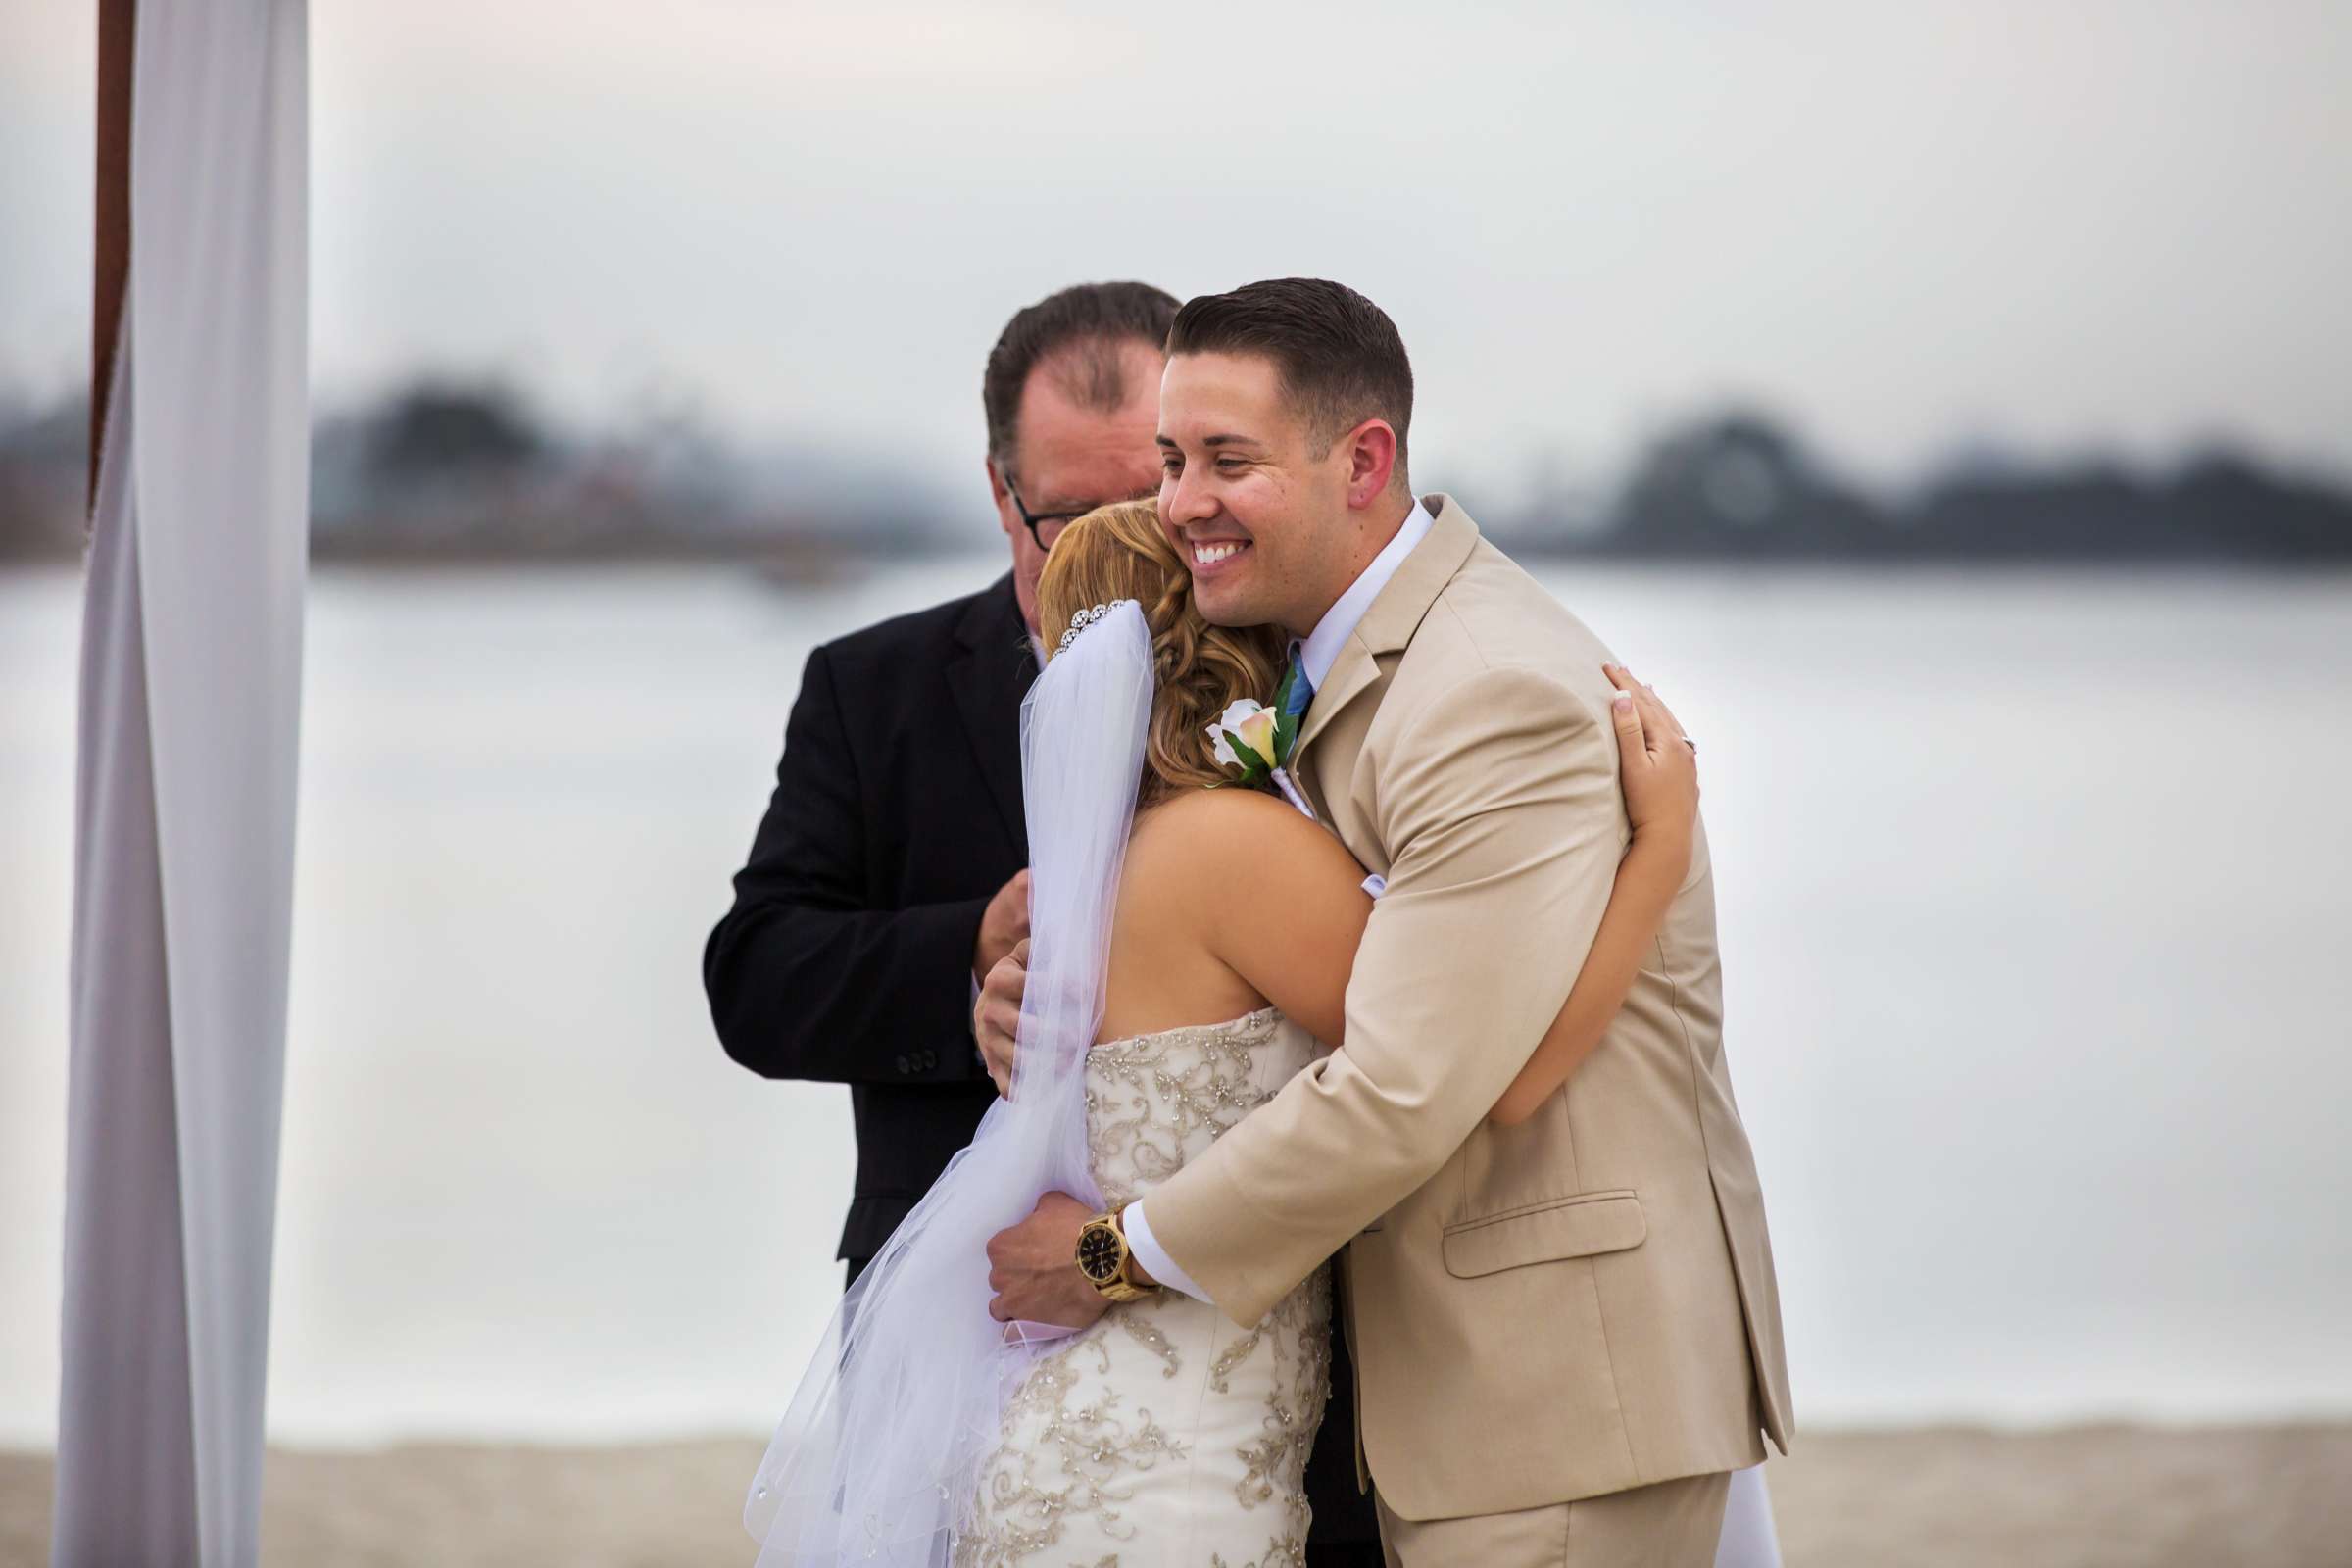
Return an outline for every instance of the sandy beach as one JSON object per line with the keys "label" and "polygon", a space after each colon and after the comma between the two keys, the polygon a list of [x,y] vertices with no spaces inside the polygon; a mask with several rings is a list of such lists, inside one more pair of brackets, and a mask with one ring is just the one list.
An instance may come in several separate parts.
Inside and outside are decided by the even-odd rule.
{"label": "sandy beach", "polygon": [[[1773,1462],[1772,1485],[1788,1568],[2331,1568],[2352,1562],[2352,1425],[2179,1430],[2102,1427],[2025,1434],[1940,1429],[1807,1434],[1792,1458]],[[736,1519],[744,1486],[762,1446],[753,1439],[586,1448],[416,1445],[364,1452],[271,1451],[266,1489],[262,1563],[286,1568],[507,1568],[534,1563],[585,1568],[650,1568],[750,1561],[749,1544]],[[46,1563],[51,1466],[45,1454],[0,1454],[0,1565]]]}

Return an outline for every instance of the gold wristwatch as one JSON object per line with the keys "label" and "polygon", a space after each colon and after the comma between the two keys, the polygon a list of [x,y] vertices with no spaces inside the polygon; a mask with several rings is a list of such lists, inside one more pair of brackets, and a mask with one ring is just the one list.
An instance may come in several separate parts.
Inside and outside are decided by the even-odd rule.
{"label": "gold wristwatch", "polygon": [[1157,1286],[1138,1283],[1131,1275],[1133,1256],[1122,1224],[1123,1208],[1092,1217],[1080,1231],[1076,1246],[1076,1262],[1081,1273],[1102,1298],[1114,1303],[1136,1299],[1157,1290]]}

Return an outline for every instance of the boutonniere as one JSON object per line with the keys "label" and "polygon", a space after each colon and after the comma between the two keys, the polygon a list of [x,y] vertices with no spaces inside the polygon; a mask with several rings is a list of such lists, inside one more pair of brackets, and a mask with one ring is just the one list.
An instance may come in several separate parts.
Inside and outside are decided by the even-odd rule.
{"label": "boutonniere", "polygon": [[1234,771],[1227,783],[1276,791],[1312,820],[1314,813],[1295,786],[1286,768],[1298,739],[1298,718],[1288,711],[1287,698],[1292,676],[1286,676],[1271,708],[1253,699],[1240,699],[1229,706],[1219,720],[1205,729],[1217,763]]}
{"label": "boutonniere", "polygon": [[1232,782],[1249,787],[1267,787],[1273,772],[1287,760],[1288,743],[1295,744],[1295,721],[1253,699],[1241,699],[1228,706],[1218,722],[1208,725],[1207,732],[1217,763],[1236,771]]}

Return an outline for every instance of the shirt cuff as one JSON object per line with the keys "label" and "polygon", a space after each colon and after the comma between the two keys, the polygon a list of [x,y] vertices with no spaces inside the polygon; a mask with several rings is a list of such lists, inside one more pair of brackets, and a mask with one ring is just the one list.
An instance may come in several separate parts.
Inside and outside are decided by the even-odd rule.
{"label": "shirt cuff", "polygon": [[1151,1233],[1142,1201],[1127,1205],[1121,1216],[1121,1224],[1131,1252],[1150,1277],[1161,1285],[1212,1305],[1206,1292],[1171,1259]]}

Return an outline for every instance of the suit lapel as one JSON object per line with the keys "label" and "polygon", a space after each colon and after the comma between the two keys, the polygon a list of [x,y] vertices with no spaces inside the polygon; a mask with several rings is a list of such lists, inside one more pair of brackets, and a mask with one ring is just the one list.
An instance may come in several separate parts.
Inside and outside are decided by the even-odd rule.
{"label": "suit lapel", "polygon": [[1353,702],[1385,683],[1385,674],[1396,666],[1387,657],[1403,652],[1437,599],[1465,563],[1480,538],[1479,529],[1463,509],[1444,494],[1433,494],[1435,517],[1429,534],[1408,555],[1377,596],[1347,642],[1324,684],[1313,696],[1292,758],[1294,776],[1299,778],[1301,761],[1316,737]]}
{"label": "suit lapel", "polygon": [[1311,744],[1339,712],[1380,679],[1380,666],[1359,635],[1348,638],[1322,688],[1315,690],[1291,758],[1295,768]]}
{"label": "suit lapel", "polygon": [[1026,835],[1021,784],[1019,738],[1021,702],[1037,671],[1035,660],[1008,577],[975,599],[956,628],[957,651],[945,669],[980,770],[1013,844],[1026,856]]}

